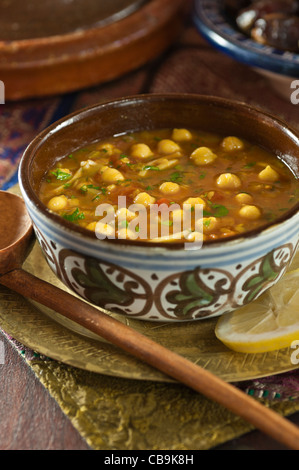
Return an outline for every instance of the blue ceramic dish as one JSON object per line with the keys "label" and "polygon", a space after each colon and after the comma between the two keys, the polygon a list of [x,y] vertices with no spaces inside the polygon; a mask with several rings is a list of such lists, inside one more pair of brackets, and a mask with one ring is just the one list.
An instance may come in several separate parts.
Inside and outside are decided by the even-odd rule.
{"label": "blue ceramic dish", "polygon": [[223,0],[195,0],[194,5],[194,22],[198,30],[209,43],[222,52],[227,54],[233,58],[249,66],[257,68],[267,72],[283,75],[294,78],[299,77],[299,54],[278,50],[271,47],[259,44],[236,29],[224,10],[223,4]]}

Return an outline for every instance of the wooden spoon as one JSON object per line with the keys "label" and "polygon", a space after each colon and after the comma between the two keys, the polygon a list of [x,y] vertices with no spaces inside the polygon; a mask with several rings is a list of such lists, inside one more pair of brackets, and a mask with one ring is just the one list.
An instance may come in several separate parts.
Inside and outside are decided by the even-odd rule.
{"label": "wooden spoon", "polygon": [[235,387],[177,354],[163,347],[115,319],[66,292],[30,274],[22,269],[22,265],[34,242],[34,235],[32,225],[23,200],[18,196],[0,190],[0,283],[24,296],[40,303],[56,311],[75,322],[171,377],[224,406],[290,449],[299,450],[299,428],[289,421],[244,393]]}

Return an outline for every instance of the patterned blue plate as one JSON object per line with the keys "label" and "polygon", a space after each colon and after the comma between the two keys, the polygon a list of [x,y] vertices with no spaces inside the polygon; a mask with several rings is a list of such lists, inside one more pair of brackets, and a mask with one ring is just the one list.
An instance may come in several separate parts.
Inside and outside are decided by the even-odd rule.
{"label": "patterned blue plate", "polygon": [[291,77],[299,77],[299,54],[281,51],[268,46],[261,45],[238,31],[230,21],[224,10],[223,4],[223,0],[195,0],[194,5],[194,21],[195,25],[204,38],[215,47],[235,59],[252,67],[257,67],[272,72]]}

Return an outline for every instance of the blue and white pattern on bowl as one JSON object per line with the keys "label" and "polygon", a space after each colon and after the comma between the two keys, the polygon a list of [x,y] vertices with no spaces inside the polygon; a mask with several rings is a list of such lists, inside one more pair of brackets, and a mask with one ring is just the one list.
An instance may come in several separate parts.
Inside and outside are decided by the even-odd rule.
{"label": "blue and white pattern on bowl", "polygon": [[173,322],[197,320],[218,316],[247,304],[258,297],[281,278],[290,264],[296,252],[299,240],[299,213],[279,225],[266,229],[255,237],[240,239],[225,244],[203,247],[197,250],[171,250],[160,248],[111,244],[104,240],[90,239],[81,240],[76,232],[68,232],[62,227],[55,224],[44,215],[38,211],[20,184],[28,211],[33,223],[37,239],[50,267],[64,284],[86,300],[100,307],[132,318],[152,321]]}
{"label": "blue and white pattern on bowl", "polygon": [[260,44],[245,35],[236,28],[229,19],[224,9],[224,0],[195,0],[194,5],[194,22],[196,27],[203,37],[215,47],[235,59],[249,66],[263,69],[272,72],[294,78],[299,77],[299,55],[291,52],[278,50],[272,47]]}

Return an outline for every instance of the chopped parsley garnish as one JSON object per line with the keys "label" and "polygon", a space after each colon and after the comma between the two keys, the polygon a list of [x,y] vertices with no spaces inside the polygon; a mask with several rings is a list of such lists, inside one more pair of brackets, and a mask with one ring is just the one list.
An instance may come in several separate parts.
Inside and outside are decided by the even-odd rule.
{"label": "chopped parsley garnish", "polygon": [[105,188],[96,188],[98,189],[102,192],[98,194],[92,199],[92,201],[97,200],[99,199],[101,195],[105,195],[107,191],[107,189]]}
{"label": "chopped parsley garnish", "polygon": [[55,179],[63,181],[69,179],[71,176],[71,174],[63,171],[58,168],[58,169],[54,170],[56,171],[50,172],[57,178]]}
{"label": "chopped parsley garnish", "polygon": [[144,167],[143,166],[143,170],[154,170],[159,171],[160,169],[161,168],[154,166],[148,165]]}
{"label": "chopped parsley garnish", "polygon": [[244,169],[248,169],[251,168],[256,165],[256,162],[251,162],[243,166]]}
{"label": "chopped parsley garnish", "polygon": [[98,190],[102,189],[98,186],[95,186],[91,184],[86,185],[86,184],[82,186],[81,185],[80,191],[84,193],[85,193],[89,190],[87,189],[93,189]]}
{"label": "chopped parsley garnish", "polygon": [[170,180],[173,182],[179,183],[182,182],[183,178],[183,174],[180,172],[179,171],[172,173],[170,176]]}
{"label": "chopped parsley garnish", "polygon": [[84,219],[85,217],[84,213],[82,211],[80,214],[79,208],[76,208],[74,212],[70,214],[63,214],[62,217],[66,220],[72,222],[73,222]]}
{"label": "chopped parsley garnish", "polygon": [[213,203],[209,203],[210,206],[213,211],[211,212],[204,210],[203,211],[203,216],[208,217],[217,217],[215,218],[223,217],[227,215],[228,215],[229,211],[226,207],[220,204]]}
{"label": "chopped parsley garnish", "polygon": [[212,220],[208,219],[204,221],[203,224],[207,229],[210,225],[211,221]]}
{"label": "chopped parsley garnish", "polygon": [[169,220],[161,220],[161,224],[167,226],[171,226],[173,225],[173,221]]}
{"label": "chopped parsley garnish", "polygon": [[268,213],[264,213],[264,217],[265,217],[267,221],[271,221],[275,219],[275,214],[274,214],[271,212],[266,212]]}
{"label": "chopped parsley garnish", "polygon": [[129,224],[130,223],[126,220],[122,220],[121,222],[120,220],[119,227],[120,228],[128,228]]}

